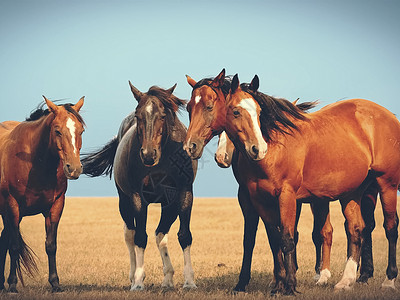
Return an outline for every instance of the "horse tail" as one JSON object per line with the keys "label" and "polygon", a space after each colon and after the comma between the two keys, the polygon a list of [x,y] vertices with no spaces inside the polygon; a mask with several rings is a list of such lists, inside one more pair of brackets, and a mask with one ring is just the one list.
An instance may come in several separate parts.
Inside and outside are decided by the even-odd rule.
{"label": "horse tail", "polygon": [[[37,256],[34,252],[24,241],[20,232],[19,228],[17,228],[17,246],[15,250],[17,256],[16,265],[16,269],[18,277],[22,285],[24,286],[24,282],[22,274],[23,270],[28,276],[33,277],[38,273],[38,268],[35,259]],[[10,227],[5,226],[1,234],[0,241],[0,246],[4,252],[8,250],[12,253],[12,248],[10,242],[11,236]]]}
{"label": "horse tail", "polygon": [[81,160],[83,167],[83,173],[91,177],[97,177],[103,175],[107,176],[108,174],[111,177],[113,167],[114,159],[119,142],[117,137],[114,137],[111,141],[106,144],[102,149],[96,152],[89,154],[84,154],[83,157],[85,157]]}

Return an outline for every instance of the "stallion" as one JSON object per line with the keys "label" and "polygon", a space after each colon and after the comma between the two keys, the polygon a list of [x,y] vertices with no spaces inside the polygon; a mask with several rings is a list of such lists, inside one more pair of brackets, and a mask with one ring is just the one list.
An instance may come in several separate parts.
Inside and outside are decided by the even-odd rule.
{"label": "stallion", "polygon": [[7,250],[10,256],[10,271],[8,279],[9,292],[17,293],[17,275],[24,286],[21,269],[32,275],[37,272],[34,253],[28,245],[23,241],[20,231],[20,223],[23,217],[42,213],[45,218],[46,239],[45,248],[48,256],[49,274],[49,280],[53,292],[60,292],[61,290],[56,268],[57,230],[63,209],[67,187],[67,179],[77,179],[83,170],[80,160],[80,151],[82,143],[82,134],[84,130],[84,122],[79,112],[84,102],[84,96],[75,105],[67,104],[58,106],[43,96],[48,109],[38,108],[25,122],[7,121],[0,123],[0,212],[2,216],[4,226],[0,239],[0,290],[5,290],[4,270]]}
{"label": "stallion", "polygon": [[143,290],[145,274],[144,269],[144,253],[147,243],[146,225],[148,205],[152,203],[161,203],[161,218],[155,233],[157,245],[162,259],[164,276],[162,287],[173,287],[173,277],[174,271],[167,248],[168,232],[179,215],[180,223],[178,239],[183,251],[184,261],[184,288],[196,288],[190,253],[192,241],[192,235],[189,227],[193,200],[193,194],[192,187],[197,168],[197,162],[191,160],[182,148],[186,133],[186,128],[179,120],[176,113],[186,102],[172,95],[176,85],[167,90],[154,86],[149,89],[147,93],[142,93],[129,82],[133,95],[138,102],[136,110],[125,118],[122,122],[117,136],[110,141],[105,147],[94,153],[85,156],[83,160],[83,173],[90,176],[111,175],[114,168],[114,178],[119,197],[119,208],[121,216],[125,224],[124,231],[125,240],[130,256],[130,272],[131,290]]}
{"label": "stallion", "polygon": [[247,157],[245,161],[247,173],[244,177],[247,183],[251,201],[262,218],[270,220],[269,206],[278,208],[279,216],[274,220],[280,229],[280,242],[284,257],[286,276],[284,283],[284,293],[293,295],[296,290],[295,236],[296,220],[296,201],[320,204],[339,199],[346,219],[345,227],[348,239],[347,261],[342,279],[334,286],[337,290],[350,288],[356,280],[357,270],[362,252],[364,236],[369,234],[370,226],[366,226],[364,221],[373,219],[373,209],[367,210],[364,219],[361,209],[362,199],[373,200],[379,192],[384,214],[384,226],[389,245],[388,265],[383,286],[394,288],[394,282],[398,272],[396,262],[396,248],[398,233],[397,196],[400,180],[400,123],[393,114],[386,109],[368,100],[356,99],[342,101],[329,105],[314,113],[304,114],[288,101],[271,97],[258,91],[259,83],[258,76],[254,77],[251,83],[240,85],[236,74],[232,81],[230,92],[226,99],[226,123],[224,128],[236,147]]}

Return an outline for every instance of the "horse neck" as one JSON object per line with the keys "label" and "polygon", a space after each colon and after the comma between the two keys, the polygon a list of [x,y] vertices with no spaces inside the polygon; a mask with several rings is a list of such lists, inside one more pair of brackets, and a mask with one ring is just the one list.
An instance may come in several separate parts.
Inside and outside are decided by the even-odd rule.
{"label": "horse neck", "polygon": [[29,148],[32,163],[39,160],[41,164],[52,165],[52,166],[57,165],[58,167],[59,158],[51,148],[50,136],[51,132],[51,124],[54,118],[54,114],[50,114],[36,121],[23,123],[24,125],[20,138],[20,142]]}

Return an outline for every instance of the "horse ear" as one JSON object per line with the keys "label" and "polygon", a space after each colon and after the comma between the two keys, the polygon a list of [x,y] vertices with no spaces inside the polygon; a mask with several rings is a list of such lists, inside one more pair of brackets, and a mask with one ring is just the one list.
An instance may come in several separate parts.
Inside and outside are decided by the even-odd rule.
{"label": "horse ear", "polygon": [[130,88],[136,100],[139,102],[141,98],[143,95],[143,93],[139,91],[136,87],[135,88],[129,80],[129,82]]}
{"label": "horse ear", "polygon": [[250,89],[254,92],[256,92],[258,90],[259,86],[259,77],[256,75],[255,75],[250,84]]}
{"label": "horse ear", "polygon": [[176,88],[177,84],[177,82],[175,85],[170,88],[171,89],[166,90],[171,96],[172,94],[173,93],[175,88]]}
{"label": "horse ear", "polygon": [[223,86],[225,78],[225,68],[223,69],[222,70],[217,77],[215,77],[211,84],[211,86],[215,87],[219,87]]}
{"label": "horse ear", "polygon": [[235,92],[239,86],[239,83],[238,74],[235,74],[235,75],[232,80],[231,84],[230,91],[231,94],[235,93]]}
{"label": "horse ear", "polygon": [[58,106],[51,101],[49,100],[43,95],[44,101],[45,99],[46,104],[51,112],[55,113],[55,115],[58,111]]}
{"label": "horse ear", "polygon": [[80,98],[80,99],[73,107],[76,112],[79,112],[84,103],[84,96]]}
{"label": "horse ear", "polygon": [[189,76],[187,75],[186,74],[187,81],[189,85],[193,88],[196,84],[197,82]]}

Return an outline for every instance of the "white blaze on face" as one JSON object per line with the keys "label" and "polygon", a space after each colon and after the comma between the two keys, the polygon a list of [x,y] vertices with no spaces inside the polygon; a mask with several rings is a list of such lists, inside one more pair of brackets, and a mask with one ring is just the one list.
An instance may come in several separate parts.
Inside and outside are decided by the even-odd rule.
{"label": "white blaze on face", "polygon": [[253,127],[253,130],[257,140],[258,145],[259,153],[260,156],[264,156],[266,154],[267,150],[267,144],[264,139],[262,135],[261,129],[258,123],[258,120],[257,107],[254,99],[250,98],[245,98],[240,101],[240,102],[238,106],[246,110],[249,114],[251,118]]}
{"label": "white blaze on face", "polygon": [[75,122],[70,118],[69,117],[66,123],[66,126],[69,130],[71,135],[71,139],[72,145],[73,146],[75,155],[77,154],[77,150],[75,142]]}
{"label": "white blaze on face", "polygon": [[152,103],[150,103],[146,106],[145,110],[150,114],[152,114],[152,108],[153,110]]}
{"label": "white blaze on face", "polygon": [[199,96],[198,94],[195,98],[195,104],[198,104],[200,102],[201,98],[200,94]]}

